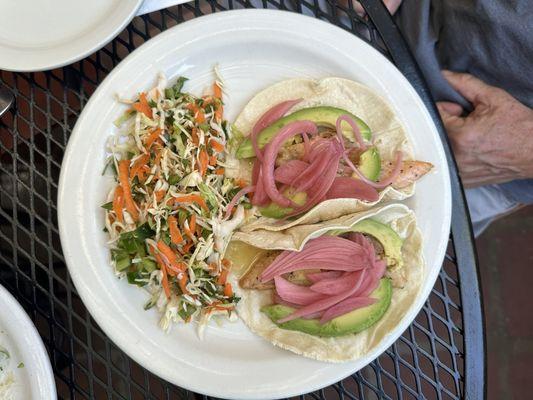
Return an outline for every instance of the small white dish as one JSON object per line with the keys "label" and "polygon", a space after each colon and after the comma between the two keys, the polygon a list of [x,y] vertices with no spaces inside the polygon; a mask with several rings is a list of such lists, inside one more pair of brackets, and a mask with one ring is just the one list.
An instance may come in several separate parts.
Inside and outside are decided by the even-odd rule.
{"label": "small white dish", "polygon": [[19,71],[23,72],[47,70],[63,66],[79,60],[101,48],[111,40],[132,20],[143,0],[0,0],[0,70]]}
{"label": "small white dish", "polygon": [[12,372],[14,380],[12,384],[12,400],[19,400],[36,399],[43,400],[56,400],[57,396],[54,377],[47,352],[41,338],[31,320],[18,302],[4,287],[0,285],[0,345],[9,352],[10,356],[8,371]]}
{"label": "small white dish", "polygon": [[[368,364],[394,343],[416,316],[430,292],[440,271],[448,240],[451,211],[451,199],[448,169],[438,132],[422,101],[402,74],[380,53],[360,39],[328,23],[293,13],[269,10],[241,10],[213,14],[181,24],[164,32],[146,43],[120,63],[99,86],[80,116],[70,139],[62,165],[58,195],[59,225],[63,250],[72,278],[83,301],[99,325],[113,341],[138,363],[170,382],[193,391],[224,398],[267,399],[293,396],[315,390],[341,380]],[[405,126],[417,157],[432,163],[437,167],[417,185],[417,194],[407,203],[415,212],[425,241],[423,251],[427,263],[425,276],[420,295],[397,327],[370,352],[356,361],[339,364],[322,363],[279,349],[251,333],[242,322],[209,325],[204,341],[198,340],[194,324],[175,326],[168,335],[158,327],[159,317],[155,310],[143,311],[143,305],[148,300],[145,292],[116,278],[110,265],[101,207],[112,182],[101,174],[105,161],[105,142],[116,131],[112,123],[126,108],[115,101],[114,94],[130,97],[153,86],[160,71],[171,81],[181,75],[189,78],[185,90],[199,94],[213,83],[216,63],[225,82],[225,114],[231,122],[249,99],[261,89],[287,78],[339,76],[362,82],[387,99]]]}

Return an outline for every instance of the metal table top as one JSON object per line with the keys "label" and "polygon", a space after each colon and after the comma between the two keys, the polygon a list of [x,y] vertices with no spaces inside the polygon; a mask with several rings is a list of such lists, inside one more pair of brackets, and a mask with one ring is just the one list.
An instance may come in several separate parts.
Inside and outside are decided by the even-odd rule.
{"label": "metal table top", "polygon": [[0,119],[0,281],[19,301],[36,324],[50,356],[60,399],[154,399],[203,398],[164,381],[132,361],[100,330],[83,305],[69,277],[61,250],[57,225],[57,187],[61,162],[68,139],[80,112],[97,86],[113,68],[134,49],[155,35],[181,22],[201,15],[225,10],[256,7],[286,10],[308,14],[335,24],[357,35],[389,57],[406,76],[425,102],[441,134],[450,166],[453,198],[452,232],[444,265],[430,297],[414,322],[395,344],[368,366],[341,382],[301,397],[312,399],[479,399],[485,395],[485,362],[483,320],[474,246],[463,193],[442,125],[421,74],[395,25],[381,2],[374,0],[362,0],[369,18],[358,17],[351,2],[304,0],[287,1],[283,0],[199,0],[135,18],[119,36],[97,53],[69,66],[47,72],[31,73],[13,73],[0,71],[0,82],[10,88],[16,98],[16,105]]}

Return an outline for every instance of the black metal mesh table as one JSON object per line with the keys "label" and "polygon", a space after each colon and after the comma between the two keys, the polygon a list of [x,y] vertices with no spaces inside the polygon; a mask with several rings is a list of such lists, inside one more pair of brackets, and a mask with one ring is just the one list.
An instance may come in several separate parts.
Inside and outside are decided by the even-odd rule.
{"label": "black metal mesh table", "polygon": [[485,379],[483,319],[474,248],[463,193],[441,123],[417,66],[383,5],[375,0],[363,1],[369,18],[359,18],[350,2],[306,0],[220,1],[208,0],[189,3],[138,17],[114,40],[95,54],[70,66],[43,73],[12,73],[0,71],[0,81],[11,89],[16,97],[16,105],[0,119],[0,281],[20,302],[34,321],[48,350],[55,374],[59,399],[145,399],[198,398],[202,397],[169,384],[145,370],[130,359],[107,338],[88,313],[73,287],[62,256],[57,225],[56,195],[61,162],[67,141],[80,112],[98,84],[131,51],[156,34],[183,21],[205,14],[231,9],[259,7],[301,12],[328,21],[356,34],[388,56],[407,77],[425,102],[441,133],[451,170],[453,202],[452,233],[445,262],[430,297],[414,322],[394,345],[367,367],[339,383],[301,397],[316,399],[461,399],[478,399],[484,397]]}

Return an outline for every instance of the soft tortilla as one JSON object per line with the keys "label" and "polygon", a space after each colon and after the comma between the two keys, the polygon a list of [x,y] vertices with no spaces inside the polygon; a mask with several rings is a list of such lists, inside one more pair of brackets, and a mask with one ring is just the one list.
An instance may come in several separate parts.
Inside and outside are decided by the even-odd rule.
{"label": "soft tortilla", "polygon": [[[326,78],[321,80],[301,79],[293,79],[280,82],[258,93],[245,107],[234,123],[237,129],[247,136],[258,118],[273,105],[289,99],[303,98],[290,112],[321,105],[338,107],[347,110],[365,121],[371,129],[374,143],[378,149],[383,160],[393,160],[396,151],[401,150],[404,154],[404,159],[412,159],[412,149],[407,139],[404,128],[388,104],[379,96],[368,88],[356,82],[341,78]],[[414,184],[400,190],[389,187],[380,192],[379,200],[370,203],[352,199],[333,199],[322,202],[295,220],[281,222],[275,219],[263,217],[251,220],[240,230],[249,231],[261,229],[280,231],[296,225],[309,224],[336,218],[344,215],[369,209],[378,203],[395,200],[402,200],[414,194]],[[240,178],[250,181],[252,164],[246,160],[242,161],[229,159],[226,174],[230,177]]]}
{"label": "soft tortilla", "polygon": [[316,360],[332,362],[343,362],[357,359],[377,346],[402,320],[407,311],[414,303],[419,294],[422,282],[426,273],[422,256],[422,241],[420,232],[416,227],[415,214],[403,205],[396,204],[362,213],[347,215],[321,224],[298,226],[291,228],[284,232],[274,232],[266,230],[259,230],[252,233],[236,233],[233,240],[240,240],[252,245],[268,249],[279,248],[296,250],[301,249],[308,240],[332,230],[349,228],[359,221],[370,217],[390,225],[404,240],[402,251],[405,263],[404,268],[406,283],[403,288],[394,288],[390,307],[380,321],[368,329],[355,335],[349,335],[337,338],[321,338],[300,332],[281,329],[259,310],[262,306],[271,304],[271,291],[267,290],[262,291],[241,289],[233,276],[236,294],[241,297],[237,307],[238,315],[252,331],[277,346]]}

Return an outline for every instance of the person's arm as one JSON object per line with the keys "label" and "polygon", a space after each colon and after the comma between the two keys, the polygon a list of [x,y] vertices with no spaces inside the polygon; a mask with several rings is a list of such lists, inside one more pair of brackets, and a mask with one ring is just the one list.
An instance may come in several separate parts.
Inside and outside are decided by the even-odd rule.
{"label": "person's arm", "polygon": [[463,108],[456,103],[438,102],[437,105],[448,134],[458,165],[463,184],[468,188],[493,183],[502,183],[516,179],[533,178],[533,110],[521,103],[504,90],[489,85],[469,74],[442,71],[451,86],[473,104],[473,111],[463,118]]}

